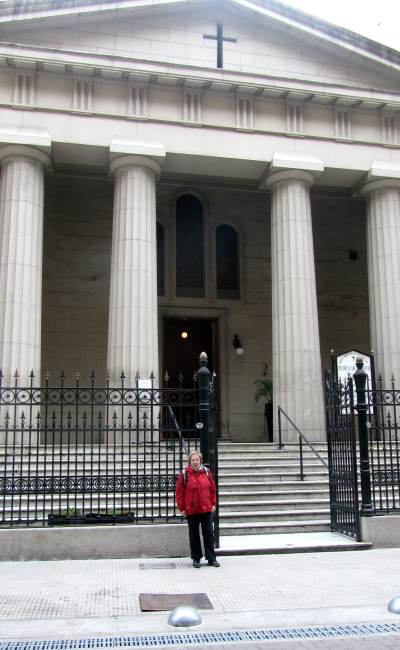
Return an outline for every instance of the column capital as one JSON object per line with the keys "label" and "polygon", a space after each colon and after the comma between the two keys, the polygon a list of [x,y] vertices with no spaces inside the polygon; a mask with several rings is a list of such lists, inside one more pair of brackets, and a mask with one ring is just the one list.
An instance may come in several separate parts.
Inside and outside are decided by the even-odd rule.
{"label": "column capital", "polygon": [[371,166],[367,174],[363,185],[359,188],[359,193],[361,196],[365,196],[372,192],[384,189],[400,189],[400,165],[384,162],[374,161]]}
{"label": "column capital", "polygon": [[136,166],[151,168],[158,176],[160,173],[161,167],[165,159],[166,153],[164,145],[160,141],[146,140],[142,140],[130,137],[118,136],[110,142],[110,173],[114,174],[123,167]]}
{"label": "column capital", "polygon": [[0,165],[2,165],[10,159],[17,158],[28,158],[40,163],[45,169],[51,168],[51,160],[48,154],[34,147],[23,145],[11,144],[0,147]]}
{"label": "column capital", "polygon": [[115,175],[123,169],[131,167],[139,167],[146,168],[152,170],[157,178],[161,172],[161,165],[156,161],[150,158],[144,156],[134,155],[120,155],[112,160],[110,163],[110,174]]}
{"label": "column capital", "polygon": [[275,153],[272,158],[267,176],[264,181],[264,187],[268,189],[273,185],[278,182],[289,180],[299,180],[311,186],[316,177],[324,171],[323,162],[314,155],[310,154],[284,153]]}

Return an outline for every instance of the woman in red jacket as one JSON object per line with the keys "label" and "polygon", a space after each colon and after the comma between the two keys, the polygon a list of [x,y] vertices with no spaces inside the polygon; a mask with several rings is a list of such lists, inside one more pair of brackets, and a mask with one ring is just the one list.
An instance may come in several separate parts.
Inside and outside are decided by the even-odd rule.
{"label": "woman in red jacket", "polygon": [[200,568],[200,560],[203,554],[200,539],[199,528],[201,524],[204,547],[204,554],[210,566],[219,567],[220,565],[216,558],[214,546],[214,540],[212,515],[216,507],[216,486],[210,471],[202,465],[203,458],[201,452],[195,451],[188,456],[188,464],[178,477],[176,489],[176,499],[178,508],[183,516],[187,516],[191,554],[194,568]]}

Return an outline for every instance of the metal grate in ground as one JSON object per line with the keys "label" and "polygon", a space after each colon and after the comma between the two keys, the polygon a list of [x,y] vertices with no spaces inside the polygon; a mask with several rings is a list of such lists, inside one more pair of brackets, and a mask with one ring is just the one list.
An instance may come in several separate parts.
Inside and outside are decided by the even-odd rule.
{"label": "metal grate in ground", "polygon": [[295,628],[249,630],[243,631],[208,632],[189,632],[169,634],[145,635],[130,637],[114,637],[62,640],[12,641],[0,643],[0,650],[86,650],[108,648],[137,648],[146,647],[151,648],[189,646],[200,646],[207,644],[235,643],[245,641],[293,640],[308,639],[325,639],[337,637],[342,638],[372,636],[400,633],[400,624],[389,623],[381,624],[364,624],[342,625]]}

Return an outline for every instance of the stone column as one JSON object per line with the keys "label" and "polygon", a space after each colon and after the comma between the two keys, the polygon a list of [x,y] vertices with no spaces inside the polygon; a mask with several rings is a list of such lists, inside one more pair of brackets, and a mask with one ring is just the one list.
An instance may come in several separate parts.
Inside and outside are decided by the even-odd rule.
{"label": "stone column", "polygon": [[137,155],[126,155],[116,158],[111,164],[111,171],[115,176],[115,184],[111,273],[108,345],[108,368],[112,383],[119,386],[121,371],[125,373],[127,385],[134,385],[136,372],[143,378],[149,378],[152,371],[157,382],[158,374],[158,346],[156,218],[156,178],[160,171],[160,165],[152,159]]}
{"label": "stone column", "polygon": [[9,145],[0,148],[1,177],[0,182],[0,366],[4,374],[3,385],[13,384],[15,371],[18,370],[20,385],[29,385],[29,375],[33,369],[36,379],[36,383],[40,385],[41,342],[42,266],[44,185],[44,168],[50,165],[50,159],[45,153],[30,147],[19,145]]}
{"label": "stone column", "polygon": [[371,343],[375,354],[376,370],[377,374],[382,376],[385,387],[390,387],[392,376],[396,379],[397,388],[400,386],[400,167],[390,166],[384,163],[374,163],[368,175],[367,182],[361,190],[361,194],[367,196],[367,247]]}
{"label": "stone column", "polygon": [[[313,169],[321,171],[322,164],[318,161],[296,161],[297,169],[278,170],[288,162],[277,157],[273,159],[272,172],[266,181],[272,192],[272,320],[273,344],[274,439],[277,439],[277,405],[281,406],[308,440],[324,440],[326,436],[324,412],[316,287],[310,199],[310,187],[314,179]],[[298,435],[282,416],[282,437],[284,441],[298,441]]]}

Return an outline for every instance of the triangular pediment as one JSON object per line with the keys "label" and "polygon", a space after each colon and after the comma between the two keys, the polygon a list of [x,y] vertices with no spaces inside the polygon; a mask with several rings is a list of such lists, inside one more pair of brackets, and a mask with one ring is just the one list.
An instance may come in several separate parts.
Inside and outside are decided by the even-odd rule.
{"label": "triangular pediment", "polygon": [[40,21],[35,20],[35,2],[25,2],[26,15],[20,14],[13,20],[5,20],[7,0],[3,5],[0,15],[0,42],[71,54],[100,56],[106,63],[109,56],[111,64],[118,58],[134,61],[136,66],[158,64],[186,67],[188,77],[197,71],[203,75],[217,67],[217,41],[204,36],[217,36],[217,24],[222,26],[224,37],[236,40],[223,42],[223,72],[264,77],[281,80],[305,80],[319,84],[346,85],[353,88],[369,86],[380,90],[397,90],[400,86],[396,66],[400,69],[400,53],[397,61],[393,50],[364,48],[366,40],[343,30],[317,20],[304,20],[304,14],[273,0],[256,0],[252,3],[241,0],[200,1],[196,0],[165,1],[153,3],[128,1],[115,2],[82,0],[77,2],[64,1],[57,4],[58,13],[51,10],[55,3],[50,3],[45,16],[46,3],[40,3]]}

